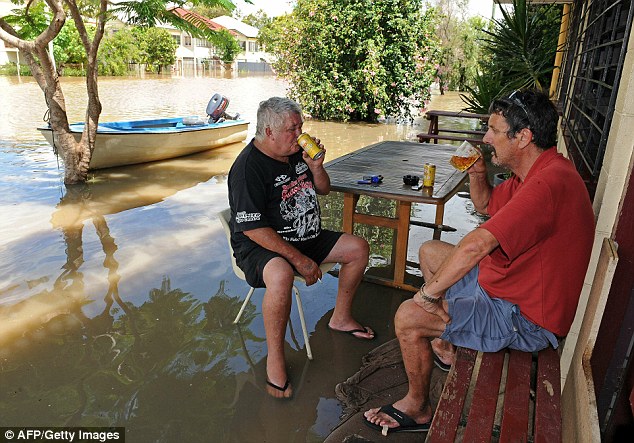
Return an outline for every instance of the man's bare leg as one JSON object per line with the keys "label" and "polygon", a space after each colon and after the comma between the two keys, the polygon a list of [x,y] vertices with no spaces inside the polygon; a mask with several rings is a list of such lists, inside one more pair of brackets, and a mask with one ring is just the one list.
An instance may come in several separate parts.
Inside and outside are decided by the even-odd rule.
{"label": "man's bare leg", "polygon": [[[367,266],[369,253],[368,243],[362,238],[348,234],[343,234],[323,262],[337,262],[341,264],[338,281],[338,292],[334,311],[329,323],[330,328],[341,331],[347,331],[357,329],[364,329],[364,327],[352,317],[352,302]],[[354,332],[356,337],[369,339],[374,337],[374,333],[369,327],[366,332]]]}
{"label": "man's bare leg", "polygon": [[[431,240],[422,244],[419,249],[419,258],[420,268],[425,281],[430,281],[439,268],[442,263],[454,248],[454,245],[438,240]],[[446,341],[436,338],[431,343],[433,351],[443,363],[450,365],[454,363],[455,359],[456,349],[454,345]]]}
{"label": "man's bare leg", "polygon": [[[433,361],[433,357],[430,339],[439,336],[444,329],[445,325],[439,317],[424,310],[411,299],[404,302],[399,308],[395,317],[395,326],[409,383],[407,395],[393,404],[394,407],[407,415],[419,424],[427,423],[432,419],[433,413],[429,399],[429,394]],[[369,422],[381,426],[386,425],[391,428],[397,427],[399,423],[376,408],[363,413]]]}
{"label": "man's bare leg", "polygon": [[[282,258],[278,257],[269,261],[265,266],[263,273],[263,277],[266,287],[262,305],[262,310],[268,350],[266,370],[268,382],[271,383],[283,389],[288,380],[285,363],[284,340],[291,307],[291,294],[294,276],[293,270],[289,263]],[[290,383],[285,390],[276,389],[267,384],[267,392],[272,396],[278,398],[290,398],[293,393]]]}

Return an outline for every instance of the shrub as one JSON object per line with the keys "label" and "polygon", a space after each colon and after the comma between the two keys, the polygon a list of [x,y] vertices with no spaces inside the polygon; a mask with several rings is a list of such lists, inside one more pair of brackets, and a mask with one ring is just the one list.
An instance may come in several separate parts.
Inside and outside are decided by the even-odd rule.
{"label": "shrub", "polygon": [[373,122],[384,116],[412,118],[412,109],[424,106],[430,95],[429,88],[435,77],[436,67],[433,63],[438,51],[438,42],[433,33],[433,10],[422,13],[419,1],[409,0],[299,0],[292,13],[273,22],[277,31],[268,48],[277,58],[274,67],[280,76],[287,79],[291,84],[289,95],[300,103],[308,114],[321,119],[366,121]]}

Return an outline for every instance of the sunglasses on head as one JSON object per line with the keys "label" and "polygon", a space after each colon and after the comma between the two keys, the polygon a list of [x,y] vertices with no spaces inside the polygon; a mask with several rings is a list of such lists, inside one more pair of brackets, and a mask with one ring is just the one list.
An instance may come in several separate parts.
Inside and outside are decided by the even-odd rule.
{"label": "sunglasses on head", "polygon": [[527,118],[530,122],[529,114],[526,107],[521,98],[522,96],[522,92],[518,90],[515,90],[506,98],[516,105],[522,108],[525,113]]}

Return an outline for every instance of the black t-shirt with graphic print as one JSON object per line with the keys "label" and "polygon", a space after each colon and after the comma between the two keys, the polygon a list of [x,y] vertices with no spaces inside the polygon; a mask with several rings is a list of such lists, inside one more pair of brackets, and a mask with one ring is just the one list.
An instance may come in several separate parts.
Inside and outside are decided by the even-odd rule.
{"label": "black t-shirt with graphic print", "polygon": [[232,231],[231,242],[237,257],[244,257],[257,245],[242,232],[263,227],[270,227],[289,243],[297,243],[313,239],[321,233],[321,221],[319,205],[314,187],[312,173],[303,159],[301,151],[289,157],[289,163],[280,162],[264,154],[255,147],[252,140],[237,157],[229,172],[228,184]]}

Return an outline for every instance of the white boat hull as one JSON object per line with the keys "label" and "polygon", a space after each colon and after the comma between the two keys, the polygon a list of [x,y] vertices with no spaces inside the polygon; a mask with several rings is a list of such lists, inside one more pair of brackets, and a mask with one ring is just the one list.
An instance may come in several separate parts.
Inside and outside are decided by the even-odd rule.
{"label": "white boat hull", "polygon": [[[114,130],[100,125],[98,130],[94,149],[89,166],[90,169],[99,169],[162,160],[187,155],[230,144],[240,142],[246,139],[248,127],[248,122],[241,120],[215,124],[195,126],[177,129],[171,129],[160,128],[155,131],[147,130],[141,132]],[[71,126],[75,140],[80,141],[83,124],[79,124]],[[53,145],[52,131],[48,128],[38,128],[50,144]]]}

